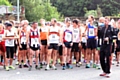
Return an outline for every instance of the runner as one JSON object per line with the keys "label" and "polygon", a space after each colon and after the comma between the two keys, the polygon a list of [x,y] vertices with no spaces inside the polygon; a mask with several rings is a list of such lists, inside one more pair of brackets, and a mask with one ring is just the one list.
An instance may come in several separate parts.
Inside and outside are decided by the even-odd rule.
{"label": "runner", "polygon": [[[63,49],[62,42],[60,42],[59,47],[57,58],[57,63],[63,65]],[[60,32],[60,36],[64,36],[63,35],[63,26],[62,22],[57,22],[57,25],[60,29],[61,27]],[[60,38],[64,39],[62,37]],[[61,41],[62,41],[62,40],[61,39]]]}
{"label": "runner", "polygon": [[[18,46],[18,40],[16,40],[18,39],[14,40],[14,45],[15,43],[14,50],[14,60],[15,60],[17,56]],[[18,27],[15,27],[15,21],[13,20],[9,22],[12,24],[12,30],[16,32],[14,33],[17,33],[18,36]]]}
{"label": "runner", "polygon": [[[6,53],[6,58],[7,56],[6,63],[6,71],[9,71],[9,67],[10,68],[14,70],[16,68],[12,65],[14,54],[14,45],[15,47],[14,41],[19,38],[18,37],[17,33],[13,30],[12,29],[12,25],[11,24],[7,24],[7,29],[3,38],[4,39],[5,39]],[[10,58],[10,64],[9,66],[8,62]]]}
{"label": "runner", "polygon": [[73,67],[69,64],[71,51],[72,43],[72,30],[71,23],[70,19],[66,19],[65,22],[66,24],[63,30],[63,36],[62,34],[63,38],[63,68],[61,69],[66,70],[64,69],[68,68],[72,69]]}
{"label": "runner", "polygon": [[111,19],[110,23],[108,24],[112,26],[110,27],[113,27],[113,31],[114,31],[113,35],[113,39],[111,52],[111,58],[110,56],[111,60],[111,65],[114,65],[113,59],[115,51],[116,51],[115,44],[115,43],[117,39],[118,30],[115,22],[114,19]]}
{"label": "runner", "polygon": [[[29,25],[29,21],[27,20],[23,20],[23,24],[27,25],[27,31],[30,32],[31,26]],[[27,57],[28,61],[27,61],[29,65],[29,59],[30,55],[29,57],[30,53],[30,48],[28,48],[27,51]],[[29,40],[28,43],[29,45]]]}
{"label": "runner", "polygon": [[[22,61],[20,63],[24,61],[20,58],[22,58],[21,55],[21,51],[19,49],[18,47],[18,49],[18,52],[16,65],[19,65],[19,61]],[[18,32],[17,30],[18,34],[18,36],[21,30],[23,25],[24,25],[24,21],[21,21],[19,27],[18,28]],[[18,45],[19,48],[19,42],[18,41]],[[19,41],[19,39],[17,40]]]}
{"label": "runner", "polygon": [[57,19],[52,19],[51,22],[51,26],[48,31],[48,47],[47,60],[47,65],[45,70],[49,70],[50,68],[49,69],[51,57],[53,54],[53,59],[52,68],[55,70],[57,70],[56,65],[55,67],[57,54],[58,47],[60,40],[60,30],[58,26],[56,26],[57,21],[55,20]]}
{"label": "runner", "polygon": [[86,51],[87,43],[86,34],[84,33],[82,33],[82,41],[81,39],[82,51],[81,49],[83,56],[84,54],[84,61],[86,64],[87,56]]}
{"label": "runner", "polygon": [[117,65],[115,66],[119,66],[120,62],[119,64],[120,58],[120,32],[118,32],[118,38],[115,45],[116,45],[117,57],[116,62],[117,60]]}
{"label": "runner", "polygon": [[81,36],[80,41],[79,45],[80,43],[79,48],[79,63],[81,67],[82,65],[82,57],[83,59],[82,51],[82,47],[81,43],[82,37],[82,28],[81,30],[82,25],[81,21],[78,19],[77,18],[78,22],[78,28],[80,28],[80,34]]}
{"label": "runner", "polygon": [[76,67],[80,67],[79,60],[79,55],[80,57],[79,52],[79,46],[81,45],[80,40],[81,42],[81,31],[79,27],[78,26],[78,20],[73,20],[73,28],[72,35],[73,33],[73,38],[72,43],[73,41],[72,50],[70,51],[75,52],[76,62]]}
{"label": "runner", "polygon": [[41,23],[40,32],[41,46],[40,59],[40,68],[42,68],[44,63],[45,65],[46,63],[47,59],[46,61],[47,57],[47,38],[48,28],[45,24],[45,20],[43,19],[41,19],[40,22]]}
{"label": "runner", "polygon": [[22,61],[23,59],[23,63],[24,67],[28,67],[26,63],[26,58],[27,56],[26,52],[27,54],[28,43],[28,39],[27,28],[27,24],[26,26],[25,23],[19,32],[19,37],[21,37],[17,40],[19,40],[19,58],[20,56],[19,64],[19,68],[22,68]]}
{"label": "runner", "polygon": [[38,69],[38,60],[39,56],[40,42],[40,34],[38,28],[38,23],[37,22],[33,22],[32,25],[32,27],[28,33],[28,35],[29,39],[28,37],[29,41],[30,48],[29,59],[30,63],[28,64],[30,64],[29,66],[29,70],[30,72],[32,68],[32,64],[33,60],[32,62],[33,56],[34,54],[35,56],[36,65],[35,68]]}
{"label": "runner", "polygon": [[3,56],[4,63],[3,65],[1,61],[0,64],[2,67],[4,65],[5,68],[6,57],[5,54],[6,50],[5,45],[5,41],[3,39],[4,34],[5,30],[3,28],[3,24],[0,24],[0,55]]}
{"label": "runner", "polygon": [[86,27],[86,23],[83,23],[80,28],[81,28],[81,37],[82,35],[81,43],[82,49],[81,47],[82,56],[85,56],[83,57],[84,59],[84,63],[86,63],[87,57],[86,51],[87,45],[87,39],[86,38],[87,34],[85,33],[84,32]]}
{"label": "runner", "polygon": [[88,21],[88,26],[86,28],[85,33],[87,29],[87,39],[88,37],[87,42],[87,61],[86,68],[90,68],[90,64],[92,61],[91,62],[92,56],[92,52],[93,54],[93,63],[94,61],[93,67],[96,66],[95,62],[95,58],[96,54],[95,56],[96,52],[95,53],[96,49],[96,42],[97,36],[96,38],[97,33],[97,29],[95,28],[93,24],[94,18],[93,16],[89,16],[88,19],[89,23]]}
{"label": "runner", "polygon": [[102,43],[100,51],[100,62],[103,72],[104,73],[100,74],[100,76],[104,76],[108,78],[110,77],[110,72],[111,74],[110,69],[110,64],[111,50],[112,42],[113,32],[113,28],[112,28],[110,24],[109,26],[109,20],[106,16],[105,21],[105,27],[102,28],[100,32],[100,38],[102,39]]}
{"label": "runner", "polygon": [[117,37],[117,41],[115,43],[116,51],[115,55],[116,53],[116,60],[117,62],[116,66],[119,66],[120,62],[119,64],[120,57],[119,59],[120,55],[120,18],[117,23],[118,32]]}

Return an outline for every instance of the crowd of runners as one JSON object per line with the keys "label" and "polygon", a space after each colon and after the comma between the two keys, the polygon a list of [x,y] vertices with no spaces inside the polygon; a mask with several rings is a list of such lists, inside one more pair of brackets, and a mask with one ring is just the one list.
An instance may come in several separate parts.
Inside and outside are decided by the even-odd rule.
{"label": "crowd of runners", "polygon": [[77,19],[72,20],[68,18],[65,18],[64,22],[60,22],[58,21],[54,18],[49,22],[45,21],[45,19],[40,19],[40,24],[37,23],[39,22],[32,22],[29,26],[29,24],[28,20],[22,20],[21,22],[13,21],[7,21],[3,23],[1,21],[0,28],[0,50],[1,60],[0,65],[4,66],[4,70],[8,71],[12,69],[14,70],[15,68],[13,65],[13,60],[17,58],[17,61],[16,66],[17,64],[19,68],[22,68],[27,67],[29,71],[31,71],[34,64],[36,69],[41,69],[44,65],[45,67],[46,65],[45,70],[51,70],[49,69],[57,70],[56,64],[59,63],[61,67],[62,70],[70,69],[74,69],[73,68],[72,64],[76,64],[76,67],[80,67],[84,63],[86,64],[85,68],[90,68],[92,67],[98,69],[102,68],[103,72],[104,73],[99,75],[109,77],[110,72],[110,68],[113,62],[113,56],[115,52],[116,58],[115,56],[116,62],[116,66],[119,66],[120,43],[120,31],[119,33],[120,25],[120,20],[116,21],[110,19],[106,17],[100,17],[98,21],[96,21],[92,15],[90,16],[89,16],[87,20],[83,23]]}

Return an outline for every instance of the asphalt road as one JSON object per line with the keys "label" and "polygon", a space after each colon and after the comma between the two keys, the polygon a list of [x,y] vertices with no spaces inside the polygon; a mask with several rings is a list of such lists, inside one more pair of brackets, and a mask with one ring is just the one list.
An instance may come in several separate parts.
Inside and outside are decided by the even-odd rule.
{"label": "asphalt road", "polygon": [[75,67],[72,69],[62,70],[62,67],[58,64],[57,66],[58,70],[51,70],[47,71],[43,70],[46,68],[44,66],[44,68],[40,70],[36,70],[33,66],[32,71],[28,71],[28,68],[24,68],[20,69],[15,64],[16,70],[5,71],[1,65],[0,70],[0,80],[120,80],[120,67],[115,67],[117,66],[113,65],[111,70],[112,74],[111,72],[111,77],[109,79],[104,77],[100,77],[99,74],[102,73],[102,70],[98,70],[94,68],[85,69],[87,68],[85,68],[85,64],[83,64],[80,68],[76,67],[74,66],[76,65],[72,65]]}

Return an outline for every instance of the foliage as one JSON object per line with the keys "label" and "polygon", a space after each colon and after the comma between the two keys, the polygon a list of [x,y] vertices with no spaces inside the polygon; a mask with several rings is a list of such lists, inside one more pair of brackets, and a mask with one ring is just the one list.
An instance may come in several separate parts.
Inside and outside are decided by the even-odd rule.
{"label": "foliage", "polygon": [[94,15],[92,16],[97,17],[97,11],[95,10],[90,10],[86,12],[85,17],[88,17],[90,15]]}
{"label": "foliage", "polygon": [[[20,5],[25,7],[25,15],[26,13],[25,17],[30,21],[38,21],[42,18],[46,19],[47,20],[51,20],[51,18],[62,19],[61,14],[58,12],[56,7],[52,6],[51,5],[50,1],[48,0],[20,0]],[[16,5],[17,1],[16,3],[16,0],[8,0],[14,5]]]}
{"label": "foliage", "polygon": [[79,16],[83,17],[86,12],[85,9],[89,10],[87,11],[92,10],[97,10],[97,5],[99,5],[99,8],[102,10],[99,12],[103,12],[101,13],[100,14],[104,13],[103,14],[103,16],[108,16],[117,15],[120,11],[120,0],[51,0],[52,5],[58,8],[58,11],[62,13],[63,15],[68,16],[72,16],[81,17]]}
{"label": "foliage", "polygon": [[92,15],[95,17],[102,17],[103,15],[101,11],[101,7],[100,9],[98,4],[97,6],[97,10],[87,10],[87,8],[84,8],[85,13],[86,11],[85,17],[89,17],[87,16]]}
{"label": "foliage", "polygon": [[4,5],[11,6],[11,5],[8,0],[0,0],[0,5]]}

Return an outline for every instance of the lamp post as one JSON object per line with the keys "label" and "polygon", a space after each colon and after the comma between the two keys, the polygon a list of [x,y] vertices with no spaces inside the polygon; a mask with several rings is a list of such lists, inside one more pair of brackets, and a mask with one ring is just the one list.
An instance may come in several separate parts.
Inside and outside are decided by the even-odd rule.
{"label": "lamp post", "polygon": [[20,18],[19,11],[19,0],[17,0],[17,21],[19,21],[19,16]]}

